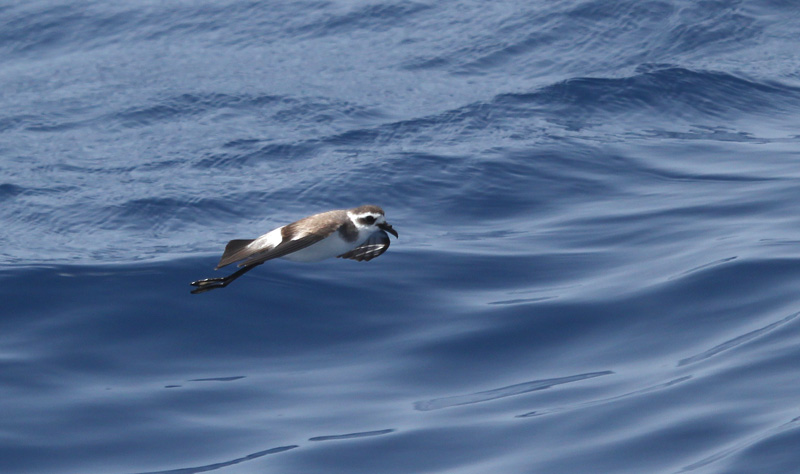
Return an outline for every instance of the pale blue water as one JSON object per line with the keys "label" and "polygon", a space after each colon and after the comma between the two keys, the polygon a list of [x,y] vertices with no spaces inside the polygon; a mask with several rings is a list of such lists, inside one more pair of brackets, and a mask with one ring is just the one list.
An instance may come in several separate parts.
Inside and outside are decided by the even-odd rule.
{"label": "pale blue water", "polygon": [[[0,473],[538,473],[543,472],[800,473],[800,73],[800,9],[793,2],[585,1],[533,2],[56,2],[47,0],[0,5]],[[210,276],[228,239],[253,237],[309,214],[368,203],[381,205],[400,236],[385,255],[366,264],[336,259],[308,265],[274,260],[222,290],[191,296],[189,281]]]}

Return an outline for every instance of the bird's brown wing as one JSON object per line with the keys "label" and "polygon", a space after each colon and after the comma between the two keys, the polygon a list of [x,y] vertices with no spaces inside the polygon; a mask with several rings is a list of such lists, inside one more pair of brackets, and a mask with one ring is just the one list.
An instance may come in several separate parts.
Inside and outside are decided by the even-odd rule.
{"label": "bird's brown wing", "polygon": [[276,246],[268,249],[263,248],[249,248],[249,244],[260,239],[248,240],[233,240],[229,242],[217,267],[218,269],[232,263],[244,260],[239,266],[248,266],[261,263],[275,258],[279,258],[307,247],[324,239],[340,228],[342,224],[344,211],[336,210],[314,215],[280,228],[282,242]]}
{"label": "bird's brown wing", "polygon": [[272,259],[279,258],[294,252],[301,250],[322,240],[331,234],[329,232],[327,235],[315,234],[310,234],[295,240],[285,241],[273,248],[269,250],[257,253],[238,265],[239,267],[260,264]]}

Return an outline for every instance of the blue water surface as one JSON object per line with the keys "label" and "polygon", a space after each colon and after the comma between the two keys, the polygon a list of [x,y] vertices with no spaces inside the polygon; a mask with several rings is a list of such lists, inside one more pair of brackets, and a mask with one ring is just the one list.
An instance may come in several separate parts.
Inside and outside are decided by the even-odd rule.
{"label": "blue water surface", "polygon": [[[790,1],[568,0],[551,2],[223,1],[125,2],[41,0],[0,4],[0,473],[599,473],[800,473],[800,20],[800,8]],[[337,259],[308,264],[271,260],[223,290],[191,296],[189,281],[226,274],[212,271],[228,239],[251,238],[312,213],[370,203],[381,205],[400,236],[384,256],[365,264]]]}

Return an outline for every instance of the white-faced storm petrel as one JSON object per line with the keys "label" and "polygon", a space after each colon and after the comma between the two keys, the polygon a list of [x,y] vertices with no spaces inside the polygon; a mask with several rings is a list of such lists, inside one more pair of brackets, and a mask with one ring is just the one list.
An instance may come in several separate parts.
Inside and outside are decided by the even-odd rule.
{"label": "white-faced storm petrel", "polygon": [[334,210],[313,215],[273,230],[255,239],[249,240],[232,240],[228,243],[216,269],[238,262],[241,269],[226,277],[210,278],[192,282],[191,286],[198,287],[191,292],[195,294],[218,288],[223,288],[248,271],[269,260],[279,258],[301,262],[317,261],[332,257],[351,259],[358,261],[368,261],[383,254],[389,247],[390,241],[386,231],[398,238],[398,233],[386,222],[383,209],[374,205],[366,205],[346,210]]}

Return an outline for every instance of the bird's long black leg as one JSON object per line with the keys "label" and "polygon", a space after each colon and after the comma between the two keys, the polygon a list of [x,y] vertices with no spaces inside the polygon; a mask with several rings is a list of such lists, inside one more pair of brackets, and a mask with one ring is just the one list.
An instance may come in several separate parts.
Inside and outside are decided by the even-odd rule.
{"label": "bird's long black leg", "polygon": [[225,277],[209,278],[192,282],[191,285],[198,287],[190,292],[193,294],[197,294],[219,288],[223,288],[250,270],[251,270],[262,263],[256,263],[258,264],[249,265],[244,267],[232,274]]}

